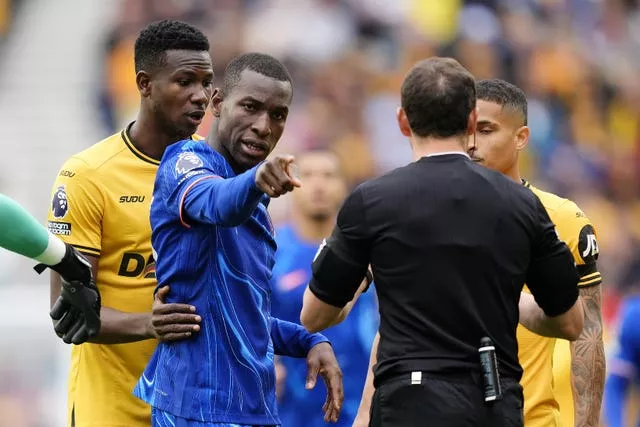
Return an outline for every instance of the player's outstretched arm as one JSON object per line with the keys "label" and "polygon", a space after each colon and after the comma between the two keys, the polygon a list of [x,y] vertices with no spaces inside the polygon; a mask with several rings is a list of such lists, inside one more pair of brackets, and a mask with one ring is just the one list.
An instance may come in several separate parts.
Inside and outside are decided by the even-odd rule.
{"label": "player's outstretched arm", "polygon": [[[164,304],[162,299],[154,303],[153,311],[146,313],[132,313],[124,312],[108,307],[102,306],[100,310],[101,326],[98,334],[87,341],[102,344],[113,344],[135,342],[154,338],[170,340],[188,338],[191,334],[181,333],[185,325],[195,331],[199,330],[198,319],[194,313],[195,307],[179,304]],[[50,302],[52,310],[62,300],[60,275],[52,270],[50,280]],[[92,266],[92,272],[97,271],[99,258],[87,254],[86,257]],[[159,334],[155,325],[164,325],[164,329],[173,331],[172,335]]]}
{"label": "player's outstretched arm", "polygon": [[47,265],[54,265],[61,262],[66,252],[66,248],[64,242],[49,233],[34,217],[15,201],[4,195],[0,194],[0,222],[2,229],[0,236],[0,246],[10,251],[38,261]]}
{"label": "player's outstretched arm", "polygon": [[377,362],[377,354],[380,336],[378,331],[375,337],[372,345],[368,369],[364,387],[357,415],[352,427],[368,427],[370,422],[370,413],[373,397],[375,391],[374,382],[374,377],[373,368]]}
{"label": "player's outstretched arm", "polygon": [[99,309],[100,305],[100,295],[92,279],[91,267],[88,261],[72,247],[50,233],[30,214],[20,204],[5,196],[0,194],[0,222],[2,229],[0,236],[0,246],[14,252],[41,262],[35,269],[40,274],[47,266],[64,277],[64,300],[57,304],[51,314],[56,323],[56,329],[66,342],[79,344],[96,335],[100,327]]}
{"label": "player's outstretched arm", "polygon": [[273,156],[275,157],[233,178],[221,179],[215,175],[214,171],[203,168],[187,172],[192,174],[188,179],[178,181],[178,191],[173,193],[180,196],[179,209],[180,217],[183,223],[187,224],[191,221],[228,227],[238,226],[249,218],[265,194],[273,197],[277,197],[288,192],[301,185],[298,179],[294,177],[289,170],[290,166],[293,162],[293,156]]}

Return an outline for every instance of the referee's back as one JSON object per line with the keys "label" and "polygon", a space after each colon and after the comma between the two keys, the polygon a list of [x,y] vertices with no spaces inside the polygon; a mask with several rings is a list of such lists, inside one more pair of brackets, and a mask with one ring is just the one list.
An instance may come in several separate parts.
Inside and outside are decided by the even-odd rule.
{"label": "referee's back", "polygon": [[[471,161],[465,153],[469,139],[475,136],[477,118],[474,77],[453,59],[431,58],[415,65],[403,82],[397,118],[400,130],[410,140],[415,162],[359,186],[345,201],[339,213],[335,230],[318,252],[300,318],[311,330],[325,327],[355,295],[369,263],[373,269],[379,301],[380,331],[371,410],[371,426],[410,427],[522,426],[522,389],[518,383],[522,372],[517,357],[516,328],[519,320],[536,332],[574,340],[582,329],[584,319],[577,288],[578,276],[569,250],[559,239],[543,205],[529,189]],[[483,338],[488,336],[495,346],[502,391],[501,399],[493,400],[499,393],[485,393],[482,379],[494,377],[483,372],[478,349]],[[526,281],[536,301],[520,293]]]}
{"label": "referee's back", "polygon": [[[482,336],[489,336],[495,344],[502,376],[518,381],[522,375],[517,356],[516,328],[518,321],[518,301],[535,249],[536,239],[554,231],[547,223],[546,212],[533,192],[498,173],[474,163],[463,154],[445,154],[426,157],[380,178],[365,183],[353,195],[361,198],[367,232],[375,240],[371,246],[371,257],[381,313],[379,353],[376,380],[399,373],[415,371],[442,373],[470,370],[479,371],[478,349]],[[570,291],[564,299],[561,293],[555,294],[553,299],[545,300],[544,293],[536,295],[547,310],[561,313],[573,305],[575,298]]]}

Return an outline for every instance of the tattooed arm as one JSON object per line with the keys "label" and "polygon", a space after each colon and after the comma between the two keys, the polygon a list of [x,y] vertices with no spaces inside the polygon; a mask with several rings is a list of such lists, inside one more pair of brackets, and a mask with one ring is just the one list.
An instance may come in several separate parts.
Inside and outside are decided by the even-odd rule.
{"label": "tattooed arm", "polygon": [[571,355],[571,387],[573,392],[574,410],[574,427],[598,427],[603,393],[605,374],[605,362],[601,308],[601,289],[602,277],[597,267],[597,261],[599,257],[599,250],[596,228],[575,203],[567,200],[553,211],[552,218],[559,236],[571,250],[580,278],[578,285],[583,305],[584,317],[584,328],[578,339],[570,343]]}
{"label": "tattooed arm", "polygon": [[601,292],[600,285],[579,288],[582,299],[585,317],[583,331],[578,340],[570,343],[571,349],[571,380],[573,395],[576,427],[598,427],[599,423],[605,376],[605,357],[602,332],[603,332],[601,309]]}

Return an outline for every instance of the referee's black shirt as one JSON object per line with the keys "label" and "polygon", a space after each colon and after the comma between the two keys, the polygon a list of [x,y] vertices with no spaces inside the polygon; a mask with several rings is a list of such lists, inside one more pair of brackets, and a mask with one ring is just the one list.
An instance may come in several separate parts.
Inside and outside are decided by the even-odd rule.
{"label": "referee's black shirt", "polygon": [[[525,281],[542,309],[550,316],[562,314],[572,307],[578,297],[577,284],[578,278],[569,249],[560,241],[544,207],[530,190],[498,173],[474,163],[461,153],[426,157],[381,177],[362,184],[347,198],[339,214],[337,226],[327,244],[343,259],[353,265],[372,265],[380,310],[380,339],[375,377],[376,383],[384,377],[411,371],[423,371],[442,374],[459,371],[480,371],[478,349],[481,337],[489,336],[495,343],[501,376],[519,381],[522,371],[518,361],[516,335],[519,296]],[[310,284],[310,290],[320,299],[330,304],[340,306],[354,294],[355,290],[335,287],[326,290]]]}

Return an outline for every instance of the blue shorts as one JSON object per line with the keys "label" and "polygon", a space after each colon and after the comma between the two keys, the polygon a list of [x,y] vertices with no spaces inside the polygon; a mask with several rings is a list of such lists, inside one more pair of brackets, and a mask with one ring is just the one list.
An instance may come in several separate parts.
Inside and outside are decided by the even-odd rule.
{"label": "blue shorts", "polygon": [[152,423],[152,427],[267,427],[265,426],[255,426],[242,424],[224,423],[209,423],[192,420],[187,419],[170,414],[169,413],[152,407],[151,419]]}

